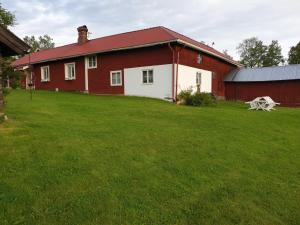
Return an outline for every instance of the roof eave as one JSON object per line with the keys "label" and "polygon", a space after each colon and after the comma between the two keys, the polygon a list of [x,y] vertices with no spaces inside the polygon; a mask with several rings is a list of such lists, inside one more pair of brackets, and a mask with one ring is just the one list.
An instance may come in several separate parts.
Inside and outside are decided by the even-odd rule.
{"label": "roof eave", "polygon": [[11,49],[17,54],[22,55],[28,51],[29,49],[30,51],[30,46],[27,44],[12,32],[4,26],[2,25],[0,25],[1,38],[1,42],[7,46]]}

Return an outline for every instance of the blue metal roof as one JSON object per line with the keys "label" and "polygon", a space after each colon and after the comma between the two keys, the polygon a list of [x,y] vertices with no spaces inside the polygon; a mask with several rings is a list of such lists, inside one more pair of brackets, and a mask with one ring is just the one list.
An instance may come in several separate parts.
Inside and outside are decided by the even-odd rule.
{"label": "blue metal roof", "polygon": [[231,82],[247,82],[268,81],[293,80],[297,80],[300,79],[300,64],[295,64],[297,65],[277,66],[270,67],[254,68],[250,68],[238,69],[233,71],[225,77],[224,81]]}

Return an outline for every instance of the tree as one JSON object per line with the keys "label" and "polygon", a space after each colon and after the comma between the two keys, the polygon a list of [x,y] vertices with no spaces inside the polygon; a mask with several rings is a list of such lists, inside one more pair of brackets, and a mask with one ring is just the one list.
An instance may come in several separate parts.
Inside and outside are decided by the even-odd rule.
{"label": "tree", "polygon": [[230,55],[229,54],[227,49],[225,49],[224,51],[223,49],[223,54],[224,54],[226,58],[233,60],[233,57]]}
{"label": "tree", "polygon": [[247,39],[246,39],[241,43],[238,45],[237,50],[240,55],[240,62],[247,67],[253,68],[254,67],[259,67],[263,66],[263,61],[267,50],[267,46],[264,45],[262,41],[255,37]]}
{"label": "tree", "polygon": [[14,26],[16,23],[16,19],[15,15],[1,6],[1,2],[0,4],[0,24],[6,27],[9,26]]}
{"label": "tree", "polygon": [[237,48],[238,52],[240,55],[241,63],[245,65],[245,67],[249,67],[251,68],[255,67],[272,66],[277,66],[282,63],[282,65],[285,61],[284,58],[282,54],[282,49],[277,40],[272,40],[271,44],[267,46],[262,41],[255,37],[244,40],[242,43],[241,42]]}
{"label": "tree", "polygon": [[277,40],[272,40],[271,44],[268,46],[265,54],[263,60],[263,66],[279,66],[277,65],[282,64],[285,62],[284,58],[282,54],[282,49]]}
{"label": "tree", "polygon": [[35,52],[41,50],[50,48],[54,48],[55,47],[55,43],[54,43],[52,38],[48,35],[47,34],[43,36],[39,36],[36,40],[35,36],[25,36],[23,40],[24,40],[25,44],[26,42],[30,47],[31,45],[31,52]]}
{"label": "tree", "polygon": [[15,88],[19,87],[21,78],[24,74],[23,72],[19,71],[15,71],[11,64],[12,61],[15,60],[13,57],[6,57],[5,59],[1,61],[0,65],[2,68],[2,87],[8,87]]}
{"label": "tree", "polygon": [[291,48],[288,55],[289,55],[288,62],[290,64],[300,64],[300,42],[295,46],[291,47]]}

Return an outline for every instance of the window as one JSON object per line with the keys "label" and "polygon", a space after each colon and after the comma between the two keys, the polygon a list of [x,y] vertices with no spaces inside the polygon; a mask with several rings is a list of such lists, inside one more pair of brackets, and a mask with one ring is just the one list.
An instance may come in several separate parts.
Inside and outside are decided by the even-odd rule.
{"label": "window", "polygon": [[75,63],[69,63],[65,64],[65,80],[75,80],[75,75],[76,77],[75,70]]}
{"label": "window", "polygon": [[122,75],[121,71],[111,71],[110,76],[110,80],[111,86],[122,86]]}
{"label": "window", "polygon": [[202,56],[199,52],[197,59],[197,63],[200,64],[202,63]]}
{"label": "window", "polygon": [[97,68],[97,56],[89,56],[88,59],[88,67],[89,69],[93,68]]}
{"label": "window", "polygon": [[43,66],[45,67],[41,67],[41,82],[48,82],[50,81],[50,77],[49,66]]}
{"label": "window", "polygon": [[198,72],[196,74],[196,84],[199,85],[201,84],[201,74],[202,73]]}
{"label": "window", "polygon": [[154,79],[153,78],[153,71],[152,69],[150,70],[143,70],[142,74],[143,76],[142,78],[143,84],[153,84]]}

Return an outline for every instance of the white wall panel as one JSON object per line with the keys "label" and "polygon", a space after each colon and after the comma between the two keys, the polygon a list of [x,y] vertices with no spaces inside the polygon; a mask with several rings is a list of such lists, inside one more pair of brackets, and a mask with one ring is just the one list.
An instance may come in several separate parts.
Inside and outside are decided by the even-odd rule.
{"label": "white wall panel", "polygon": [[178,92],[179,94],[181,90],[186,90],[190,88],[192,88],[194,92],[195,91],[197,90],[196,81],[196,76],[197,72],[201,72],[201,82],[200,91],[202,92],[206,92],[211,93],[212,91],[212,72],[210,71],[200,69],[192,67],[181,65],[179,63],[178,70]]}
{"label": "white wall panel", "polygon": [[[168,64],[164,65],[157,65],[141,67],[129,68],[124,69],[124,93],[125,95],[150,97],[164,99],[168,98],[172,98],[172,64]],[[143,76],[142,70],[153,69],[153,80],[154,78],[153,84],[143,84],[142,80]]]}

